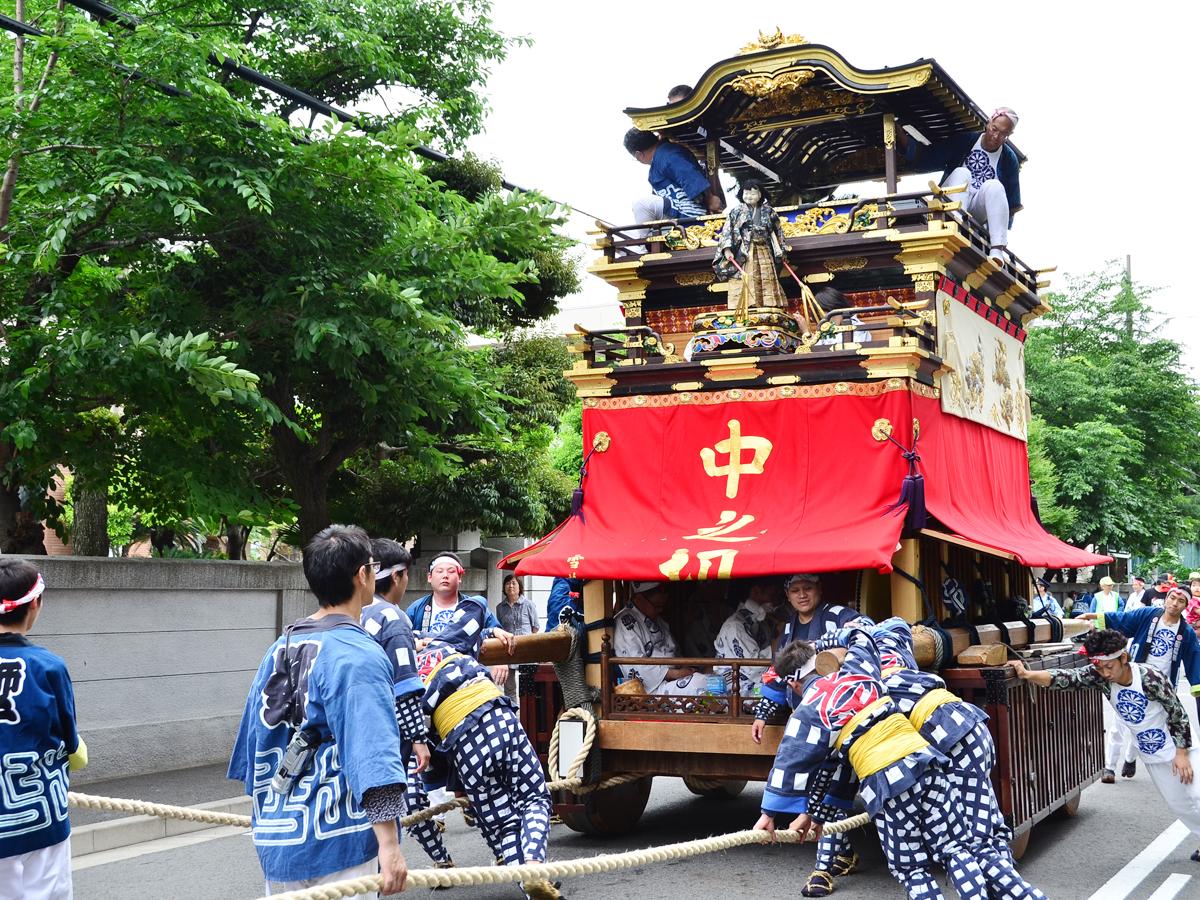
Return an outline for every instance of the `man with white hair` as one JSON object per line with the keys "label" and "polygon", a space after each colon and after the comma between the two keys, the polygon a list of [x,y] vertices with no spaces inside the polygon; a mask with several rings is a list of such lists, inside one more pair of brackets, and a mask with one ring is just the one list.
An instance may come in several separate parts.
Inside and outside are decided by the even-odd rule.
{"label": "man with white hair", "polygon": [[989,256],[1003,260],[1013,216],[1021,207],[1019,176],[1020,160],[1007,142],[1018,123],[1019,116],[1009,107],[1000,107],[993,112],[983,132],[960,134],[929,146],[910,140],[902,128],[898,134],[898,140],[909,164],[926,169],[941,166],[944,170],[941,185],[945,187],[965,186],[965,192],[951,196],[961,202],[964,212],[987,223],[989,235]]}

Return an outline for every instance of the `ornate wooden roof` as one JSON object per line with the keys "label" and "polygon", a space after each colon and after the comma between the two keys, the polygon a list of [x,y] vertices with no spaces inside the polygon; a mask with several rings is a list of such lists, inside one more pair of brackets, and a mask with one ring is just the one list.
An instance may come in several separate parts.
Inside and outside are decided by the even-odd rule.
{"label": "ornate wooden roof", "polygon": [[[871,70],[857,69],[831,47],[804,42],[804,37],[776,32],[744,47],[740,54],[712,65],[701,77],[689,97],[673,104],[625,111],[639,129],[666,132],[672,140],[701,152],[708,139],[719,138],[721,167],[740,179],[755,175],[803,191],[880,177],[884,171],[884,113],[892,113],[900,126],[911,125],[932,143],[963,131],[982,130],[988,117],[933,59],[921,59],[907,65]],[[907,167],[900,154],[899,170],[902,175],[920,171]]]}

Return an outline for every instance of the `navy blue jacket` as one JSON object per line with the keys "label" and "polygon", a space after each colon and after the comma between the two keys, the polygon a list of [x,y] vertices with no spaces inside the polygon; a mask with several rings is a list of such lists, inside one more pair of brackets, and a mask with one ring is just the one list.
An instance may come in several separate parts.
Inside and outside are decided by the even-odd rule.
{"label": "navy blue jacket", "polygon": [[[1145,607],[1127,612],[1100,614],[1097,620],[1098,628],[1112,628],[1120,631],[1132,639],[1129,656],[1133,662],[1145,663],[1149,657],[1151,636],[1165,610],[1158,607]],[[1173,648],[1169,680],[1173,686],[1177,683],[1180,664],[1182,662],[1193,696],[1200,695],[1200,641],[1186,621],[1180,620],[1179,637]]]}
{"label": "navy blue jacket", "polygon": [[[907,163],[925,170],[943,168],[942,181],[948,176],[952,170],[962,165],[982,132],[969,132],[956,135],[927,147],[915,140],[910,140],[905,151]],[[1015,151],[1006,143],[1002,146],[997,169],[997,178],[1004,187],[1008,201],[1011,225],[1012,215],[1022,207],[1019,180],[1020,162]]]}

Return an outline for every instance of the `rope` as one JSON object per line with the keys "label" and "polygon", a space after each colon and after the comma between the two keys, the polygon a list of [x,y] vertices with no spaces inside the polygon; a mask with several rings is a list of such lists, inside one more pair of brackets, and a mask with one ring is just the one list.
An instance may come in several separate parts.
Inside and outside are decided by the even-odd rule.
{"label": "rope", "polygon": [[[599,874],[651,864],[683,859],[754,844],[799,843],[805,838],[800,833],[785,830],[773,832],[749,830],[697,840],[587,858],[511,866],[489,866],[416,870],[408,872],[406,888],[472,886],[535,881],[555,881],[565,878]],[[380,890],[383,884],[380,875],[359,878],[271,896],[270,900],[334,900]],[[863,813],[841,821],[825,824],[825,834],[841,833],[868,824],[869,816]]]}
{"label": "rope", "polygon": [[68,792],[68,800],[72,806],[110,812],[123,812],[211,824],[250,827],[251,821],[249,816],[153,803],[144,801],[99,796],[72,792]]}
{"label": "rope", "polygon": [[[252,822],[249,816],[134,800],[68,792],[68,799],[72,806],[110,812],[121,812],[219,825],[251,828]],[[551,791],[568,790],[578,794],[585,794],[638,780],[645,776],[638,774],[618,775],[590,785],[584,785],[580,774],[594,742],[597,731],[595,718],[589,709],[581,707],[564,712],[559,720],[572,719],[584,721],[586,726],[584,741],[565,778],[559,778],[557,770],[559,731],[557,722],[552,735],[549,754],[550,780],[546,788]],[[469,804],[467,798],[454,798],[404,817],[399,821],[402,827],[408,827]]]}

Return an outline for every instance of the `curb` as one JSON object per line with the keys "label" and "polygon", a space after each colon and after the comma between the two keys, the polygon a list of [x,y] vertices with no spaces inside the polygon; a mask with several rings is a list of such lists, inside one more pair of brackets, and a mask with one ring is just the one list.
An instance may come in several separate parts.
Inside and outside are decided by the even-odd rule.
{"label": "curb", "polygon": [[[91,854],[187,833],[226,826],[141,815],[137,815],[73,828],[70,837],[72,859]],[[252,797],[243,796],[195,804],[192,809],[247,815],[251,815]]]}

